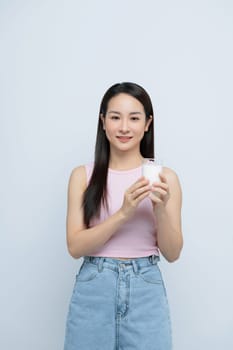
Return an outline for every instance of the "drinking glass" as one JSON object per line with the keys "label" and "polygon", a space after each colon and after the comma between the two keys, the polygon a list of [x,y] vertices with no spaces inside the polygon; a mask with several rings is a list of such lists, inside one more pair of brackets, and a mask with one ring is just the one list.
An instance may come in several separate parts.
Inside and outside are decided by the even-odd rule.
{"label": "drinking glass", "polygon": [[150,185],[154,182],[159,182],[161,181],[159,175],[162,171],[162,160],[157,157],[155,158],[144,158],[142,165],[142,175],[150,181]]}

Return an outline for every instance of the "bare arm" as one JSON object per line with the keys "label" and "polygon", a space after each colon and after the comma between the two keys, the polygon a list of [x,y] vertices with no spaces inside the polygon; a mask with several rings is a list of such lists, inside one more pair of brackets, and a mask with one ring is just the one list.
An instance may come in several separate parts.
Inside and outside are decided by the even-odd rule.
{"label": "bare arm", "polygon": [[157,219],[158,227],[157,237],[158,241],[158,245],[161,252],[166,259],[170,262],[172,262],[178,259],[183,246],[183,242],[181,222],[182,193],[180,183],[177,174],[172,170],[168,168],[163,168],[165,169],[160,177],[162,181],[162,186],[156,186],[156,191],[160,192],[160,199],[156,196],[150,196],[154,204],[154,211]]}
{"label": "bare arm", "polygon": [[122,207],[118,211],[103,222],[91,228],[86,228],[83,220],[82,197],[87,185],[85,169],[82,165],[74,169],[71,174],[68,187],[68,200],[66,225],[67,231],[67,244],[70,255],[75,258],[79,258],[92,253],[106,243],[117,230],[133,213],[140,201],[146,197],[149,193],[148,181],[141,178],[133,185],[126,192]]}

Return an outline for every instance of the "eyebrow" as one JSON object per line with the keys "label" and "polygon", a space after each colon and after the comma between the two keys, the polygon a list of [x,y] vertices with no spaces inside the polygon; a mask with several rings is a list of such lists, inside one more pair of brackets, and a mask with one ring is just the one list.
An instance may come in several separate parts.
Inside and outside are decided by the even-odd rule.
{"label": "eyebrow", "polygon": [[[142,113],[138,111],[134,111],[136,112],[131,112],[130,115],[142,115]],[[110,113],[115,114],[116,114],[120,115],[121,113],[120,112],[111,110],[112,111],[107,112],[110,114]]]}

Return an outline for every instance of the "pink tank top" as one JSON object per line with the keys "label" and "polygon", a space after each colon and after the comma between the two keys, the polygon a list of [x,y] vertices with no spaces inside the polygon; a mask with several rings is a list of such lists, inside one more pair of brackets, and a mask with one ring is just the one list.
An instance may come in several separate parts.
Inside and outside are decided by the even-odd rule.
{"label": "pink tank top", "polygon": [[[92,256],[115,257],[127,257],[131,258],[136,257],[143,257],[153,255],[159,255],[159,250],[157,246],[156,237],[157,228],[155,216],[153,212],[151,200],[147,197],[139,204],[134,215],[116,231],[110,239],[99,249],[89,254]],[[108,195],[107,199],[109,207],[109,212],[103,207],[101,207],[100,218],[93,218],[90,223],[90,228],[102,222],[110,215],[114,214],[122,205],[125,191],[135,182],[141,177],[142,171],[141,166],[130,170],[122,171],[113,170],[109,168],[108,173],[107,185]],[[87,181],[89,182],[93,168],[93,163],[85,165],[87,177]]]}

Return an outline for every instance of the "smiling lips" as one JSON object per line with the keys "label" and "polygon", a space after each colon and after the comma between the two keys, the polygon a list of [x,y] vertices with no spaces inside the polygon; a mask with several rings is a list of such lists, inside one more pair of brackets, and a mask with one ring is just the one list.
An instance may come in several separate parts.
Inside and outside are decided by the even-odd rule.
{"label": "smiling lips", "polygon": [[130,141],[132,137],[128,136],[117,136],[117,138],[120,142],[125,143],[129,141],[129,139]]}

